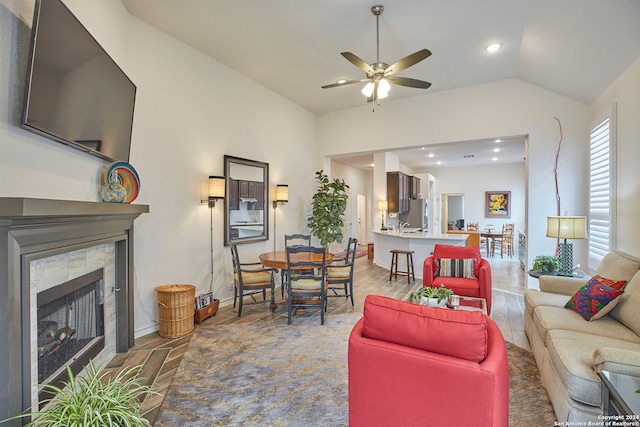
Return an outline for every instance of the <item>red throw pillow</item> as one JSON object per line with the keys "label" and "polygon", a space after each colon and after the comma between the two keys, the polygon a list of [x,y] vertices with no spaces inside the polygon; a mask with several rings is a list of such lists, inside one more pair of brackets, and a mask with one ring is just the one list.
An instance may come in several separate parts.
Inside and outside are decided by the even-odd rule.
{"label": "red throw pillow", "polygon": [[618,297],[623,293],[623,289],[627,281],[616,281],[604,278],[598,275],[592,277],[589,281],[578,290],[565,305],[565,307],[574,311],[581,315],[587,321],[599,319],[614,308],[619,300]]}
{"label": "red throw pillow", "polygon": [[436,244],[433,253],[434,258],[468,259],[472,258],[476,260],[474,266],[474,274],[477,278],[479,275],[479,270],[481,259],[480,248],[475,246],[468,247],[464,246],[459,246]]}
{"label": "red throw pillow", "polygon": [[376,295],[368,295],[365,299],[364,306],[363,337],[384,341],[480,363],[486,358],[487,352],[488,326],[484,315],[479,311],[459,311],[446,308],[438,308],[425,306]]}

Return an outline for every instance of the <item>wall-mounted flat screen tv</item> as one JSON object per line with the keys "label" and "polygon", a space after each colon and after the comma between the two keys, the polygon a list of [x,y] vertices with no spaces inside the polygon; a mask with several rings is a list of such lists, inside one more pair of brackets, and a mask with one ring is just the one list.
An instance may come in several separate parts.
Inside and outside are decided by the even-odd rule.
{"label": "wall-mounted flat screen tv", "polygon": [[129,158],[136,88],[133,83],[66,6],[59,0],[37,0],[33,19],[31,54],[27,80],[27,89],[22,126],[29,130],[110,161],[118,160],[128,162]]}

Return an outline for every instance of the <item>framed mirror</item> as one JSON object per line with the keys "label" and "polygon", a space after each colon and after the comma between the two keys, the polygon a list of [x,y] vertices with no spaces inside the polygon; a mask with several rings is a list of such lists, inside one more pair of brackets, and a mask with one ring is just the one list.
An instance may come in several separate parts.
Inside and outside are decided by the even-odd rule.
{"label": "framed mirror", "polygon": [[225,182],[225,233],[224,240],[226,246],[230,243],[246,243],[269,239],[268,223],[268,192],[269,187],[268,183],[269,169],[268,163],[251,160],[225,155],[224,160]]}

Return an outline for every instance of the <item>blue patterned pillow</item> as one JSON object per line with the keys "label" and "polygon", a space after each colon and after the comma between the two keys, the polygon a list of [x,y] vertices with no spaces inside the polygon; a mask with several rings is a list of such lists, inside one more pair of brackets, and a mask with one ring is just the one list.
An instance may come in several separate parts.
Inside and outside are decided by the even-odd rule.
{"label": "blue patterned pillow", "polygon": [[441,277],[454,277],[475,279],[476,277],[474,273],[475,259],[472,258],[468,259],[437,258],[435,260],[435,268],[434,277],[438,276]]}

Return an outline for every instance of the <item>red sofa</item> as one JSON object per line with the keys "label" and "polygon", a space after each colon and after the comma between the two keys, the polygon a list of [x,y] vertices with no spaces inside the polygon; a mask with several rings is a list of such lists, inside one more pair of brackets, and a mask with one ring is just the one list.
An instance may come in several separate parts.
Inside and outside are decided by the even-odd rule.
{"label": "red sofa", "polygon": [[507,427],[509,419],[509,373],[506,346],[500,330],[491,318],[478,311],[463,311],[423,306],[380,296],[370,295],[365,299],[363,316],[354,327],[349,338],[348,357],[349,395],[349,427],[402,426],[492,426]]}
{"label": "red sofa", "polygon": [[[492,296],[492,289],[491,268],[489,262],[481,257],[479,247],[470,247],[443,245],[435,244],[433,255],[425,259],[423,266],[423,286],[438,286],[442,284],[447,288],[452,289],[456,294],[465,296],[485,298],[487,305],[487,313],[491,314]],[[475,278],[451,277],[434,276],[436,271],[436,260],[441,258],[454,259],[475,259],[474,268],[474,272]]]}

